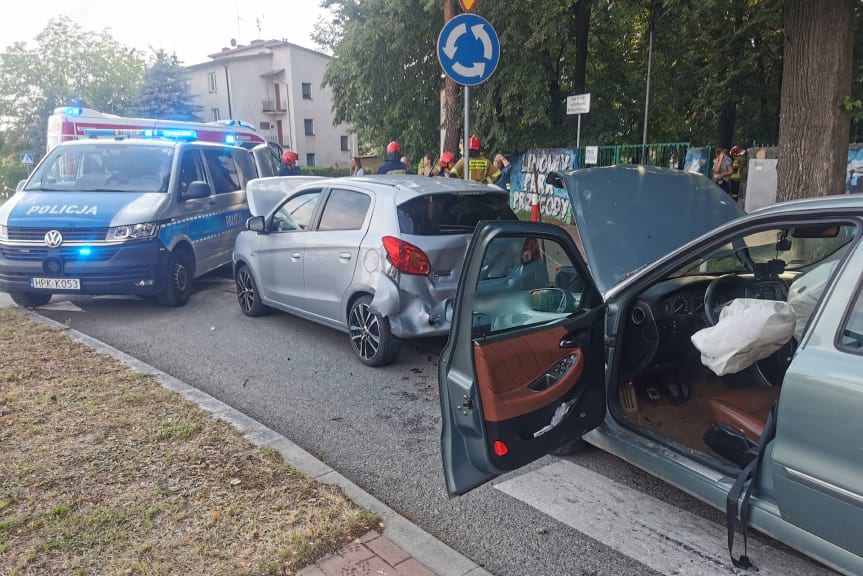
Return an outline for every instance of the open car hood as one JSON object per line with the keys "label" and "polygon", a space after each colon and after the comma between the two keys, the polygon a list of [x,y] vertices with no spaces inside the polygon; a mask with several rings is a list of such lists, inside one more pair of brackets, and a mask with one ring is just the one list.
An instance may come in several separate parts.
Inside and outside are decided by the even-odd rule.
{"label": "open car hood", "polygon": [[720,188],[702,175],[677,170],[638,165],[619,165],[548,174],[547,183],[566,190],[570,196],[575,222],[591,274],[598,290],[604,293],[638,269],[721,225],[744,215],[744,211]]}
{"label": "open car hood", "polygon": [[277,176],[273,177],[256,178],[248,182],[246,191],[250,211],[253,216],[267,216],[285,196],[300,185],[324,178],[316,176]]}

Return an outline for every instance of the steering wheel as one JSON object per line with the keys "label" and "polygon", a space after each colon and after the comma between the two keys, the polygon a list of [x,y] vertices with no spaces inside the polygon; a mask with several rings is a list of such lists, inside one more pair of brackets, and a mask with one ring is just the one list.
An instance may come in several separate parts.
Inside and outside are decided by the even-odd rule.
{"label": "steering wheel", "polygon": [[749,281],[734,274],[728,274],[713,279],[709,284],[705,292],[704,299],[704,311],[705,319],[709,326],[715,326],[719,319],[719,315],[723,307],[736,297],[741,297],[745,295]]}

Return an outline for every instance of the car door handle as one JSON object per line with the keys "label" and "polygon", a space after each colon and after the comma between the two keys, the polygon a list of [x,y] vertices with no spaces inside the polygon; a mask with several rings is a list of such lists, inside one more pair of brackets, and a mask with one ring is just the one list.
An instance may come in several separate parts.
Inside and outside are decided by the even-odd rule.
{"label": "car door handle", "polygon": [[301,253],[297,252],[295,252],[291,254],[291,259],[294,261],[298,261],[301,257]]}
{"label": "car door handle", "polygon": [[348,252],[343,252],[339,254],[339,259],[342,260],[350,260],[352,256],[352,254]]}

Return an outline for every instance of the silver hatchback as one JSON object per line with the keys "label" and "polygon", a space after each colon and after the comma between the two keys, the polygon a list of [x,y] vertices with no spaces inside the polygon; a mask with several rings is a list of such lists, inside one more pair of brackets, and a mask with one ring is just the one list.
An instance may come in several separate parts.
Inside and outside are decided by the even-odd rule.
{"label": "silver hatchback", "polygon": [[247,187],[252,216],[235,243],[233,262],[239,304],[245,315],[258,316],[272,307],[348,333],[353,350],[365,365],[381,366],[394,361],[400,349],[400,339],[448,335],[452,304],[468,244],[479,220],[517,220],[509,205],[508,191],[457,179],[383,175],[330,179],[282,177],[255,179]]}

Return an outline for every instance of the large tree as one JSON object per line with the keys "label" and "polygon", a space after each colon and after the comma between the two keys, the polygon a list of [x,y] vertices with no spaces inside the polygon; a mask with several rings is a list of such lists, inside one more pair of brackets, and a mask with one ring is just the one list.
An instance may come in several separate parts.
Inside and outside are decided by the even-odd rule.
{"label": "large tree", "polygon": [[196,97],[189,93],[189,83],[181,63],[175,53],[170,54],[160,49],[154,52],[154,56],[147,69],[138,94],[138,100],[133,108],[133,113],[141,117],[185,121],[199,121],[198,115],[203,108],[193,102]]}
{"label": "large tree", "polygon": [[802,0],[785,0],[785,19],[784,66],[781,102],[777,201],[843,193],[850,124],[850,114],[845,104],[851,96],[852,42],[854,0],[824,0],[817,2]]}
{"label": "large tree", "polygon": [[8,140],[19,150],[29,150],[38,155],[44,153],[48,116],[56,106],[75,105],[90,107],[102,112],[118,114],[126,114],[137,97],[137,90],[144,73],[144,59],[133,50],[120,44],[106,31],[99,33],[84,31],[68,17],[62,16],[50,21],[42,32],[38,33],[33,48],[22,42],[15,43],[0,54],[0,115],[8,120]]}

